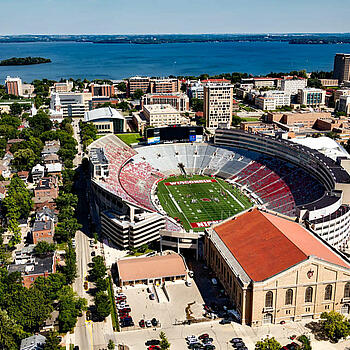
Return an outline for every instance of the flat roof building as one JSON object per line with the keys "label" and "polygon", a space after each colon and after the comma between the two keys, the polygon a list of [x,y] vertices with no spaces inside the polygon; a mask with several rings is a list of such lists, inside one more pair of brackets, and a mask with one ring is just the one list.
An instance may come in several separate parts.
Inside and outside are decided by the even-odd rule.
{"label": "flat roof building", "polygon": [[334,61],[333,78],[338,80],[339,83],[350,80],[350,54],[339,53],[335,55]]}
{"label": "flat roof building", "polygon": [[148,284],[150,283],[155,284],[160,284],[164,282],[179,279],[186,279],[187,271],[183,258],[178,254],[173,254],[140,258],[121,259],[117,261],[117,265],[119,278],[119,286],[141,283]]}
{"label": "flat roof building", "polygon": [[190,124],[186,118],[182,117],[180,112],[169,104],[155,104],[151,105],[143,105],[143,113],[147,120],[149,124],[155,127],[159,127],[171,125],[184,124]]}
{"label": "flat roof building", "polygon": [[113,108],[109,107],[103,107],[105,108],[100,108],[85,112],[84,117],[84,122],[90,123],[94,124],[96,128],[99,135],[102,135],[112,133],[112,134],[125,132],[127,124],[124,116],[120,112]]}

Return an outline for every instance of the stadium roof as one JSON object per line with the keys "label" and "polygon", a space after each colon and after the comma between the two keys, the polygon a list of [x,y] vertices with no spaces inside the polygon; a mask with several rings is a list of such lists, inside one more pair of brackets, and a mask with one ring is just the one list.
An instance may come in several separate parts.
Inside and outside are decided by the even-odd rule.
{"label": "stadium roof", "polygon": [[334,140],[328,137],[321,137],[317,138],[308,137],[304,138],[292,138],[291,141],[298,144],[309,147],[309,148],[317,150],[333,160],[336,160],[338,156],[343,157],[350,158],[349,153],[339,144]]}
{"label": "stadium roof", "polygon": [[124,120],[125,118],[121,113],[113,108],[109,107],[103,107],[105,108],[100,108],[85,112],[84,119],[85,122],[90,122],[101,119],[122,119]]}
{"label": "stadium roof", "polygon": [[168,255],[139,258],[122,259],[117,261],[117,263],[120,280],[124,281],[131,281],[162,278],[186,275],[186,269],[183,258],[177,254],[170,254]]}
{"label": "stadium roof", "polygon": [[350,265],[338,255],[328,246],[317,238],[303,227],[296,223],[268,213],[262,212],[257,209],[252,210],[237,216],[230,220],[224,222],[213,227],[219,237],[249,277],[254,281],[263,281],[303,261],[307,260],[310,256],[314,256],[320,259],[350,269]]}

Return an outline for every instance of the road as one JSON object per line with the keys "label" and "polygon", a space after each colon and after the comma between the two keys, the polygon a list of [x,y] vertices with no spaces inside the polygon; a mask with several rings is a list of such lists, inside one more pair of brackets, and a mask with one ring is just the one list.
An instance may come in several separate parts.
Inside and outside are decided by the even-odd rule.
{"label": "road", "polygon": [[[89,219],[90,215],[88,202],[89,200],[88,180],[86,179],[86,175],[79,166],[81,164],[83,156],[79,132],[79,120],[74,120],[72,124],[75,138],[78,143],[78,153],[73,163],[77,170],[78,177],[75,183],[74,191],[78,197],[77,217],[78,221],[82,226],[81,230],[78,230],[75,237],[76,243],[77,265],[77,277],[73,284],[73,290],[81,297],[87,299],[89,308],[93,305],[93,297],[84,290],[84,282],[89,270],[88,264],[92,261],[91,253],[94,249],[97,255],[102,254],[99,243],[97,249],[89,247],[91,233],[89,231]],[[103,322],[94,322],[86,320],[85,312],[82,317],[79,317],[73,333],[66,336],[66,349],[69,349],[69,344],[78,345],[80,349],[87,350],[96,350],[107,346],[108,340],[112,338],[113,332],[111,318],[109,317]]]}

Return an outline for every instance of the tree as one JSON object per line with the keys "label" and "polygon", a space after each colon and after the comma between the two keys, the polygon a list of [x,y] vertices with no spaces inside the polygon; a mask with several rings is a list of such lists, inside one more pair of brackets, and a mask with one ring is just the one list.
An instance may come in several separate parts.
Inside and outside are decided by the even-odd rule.
{"label": "tree", "polygon": [[128,111],[130,108],[128,102],[124,101],[123,101],[119,103],[118,102],[117,108],[122,110],[124,112]]}
{"label": "tree", "polygon": [[85,299],[77,297],[76,292],[75,294],[70,286],[64,286],[59,294],[59,298],[58,307],[60,312],[58,317],[60,332],[65,333],[72,330],[76,326],[77,318],[82,311],[86,310],[87,303]]}
{"label": "tree", "polygon": [[323,327],[325,332],[329,338],[335,341],[348,337],[350,334],[350,324],[348,320],[342,315],[341,314],[334,311],[332,311],[328,313],[324,311],[321,315],[321,319],[323,319]]}
{"label": "tree", "polygon": [[268,337],[263,340],[256,343],[255,348],[257,350],[280,350],[282,346],[281,345],[274,337],[270,338]]}
{"label": "tree", "polygon": [[122,92],[126,92],[126,83],[124,82],[120,82],[117,86],[118,90]]}
{"label": "tree", "polygon": [[107,345],[108,350],[114,350],[115,348],[115,344],[112,340],[111,338],[108,343],[108,347]]}
{"label": "tree", "polygon": [[20,104],[16,102],[12,104],[11,103],[10,110],[10,111],[12,115],[17,115],[15,116],[21,115],[22,111],[22,108]]}
{"label": "tree", "polygon": [[58,299],[58,296],[61,290],[67,282],[65,276],[61,273],[53,273],[46,277],[40,276],[35,280],[34,285],[35,290],[39,290],[40,291],[44,294],[45,298],[53,302],[54,301]]}
{"label": "tree", "polygon": [[94,300],[96,309],[96,314],[98,318],[98,319],[103,320],[107,317],[108,317],[111,312],[111,308],[112,308],[110,300],[108,295],[104,292],[101,291],[96,293]]}
{"label": "tree", "polygon": [[20,340],[25,337],[30,335],[23,331],[23,327],[10,318],[6,311],[0,309],[0,348],[6,350],[17,350],[19,347]]}
{"label": "tree", "polygon": [[40,256],[44,256],[55,251],[56,247],[56,245],[55,244],[51,244],[45,241],[39,241],[34,248],[34,252],[35,254]]}
{"label": "tree", "polygon": [[162,350],[166,350],[170,349],[170,345],[171,345],[168,340],[164,332],[162,331],[159,336],[161,340],[160,341],[160,347]]}
{"label": "tree", "polygon": [[95,282],[96,286],[96,287],[98,291],[107,291],[108,287],[108,282],[106,278],[99,278],[98,280],[97,278],[96,284]]}
{"label": "tree", "polygon": [[60,338],[59,338],[57,333],[52,331],[47,334],[46,335],[46,340],[44,345],[43,350],[62,350],[66,348],[60,346]]}
{"label": "tree", "polygon": [[78,203],[78,197],[75,195],[71,193],[62,193],[57,197],[55,201],[57,206],[58,210],[62,210],[65,207],[69,207],[76,208]]}
{"label": "tree", "polygon": [[73,238],[77,230],[81,228],[81,225],[78,223],[76,218],[67,218],[63,221],[58,223],[55,231],[55,235],[54,237],[57,242],[66,242],[70,239]]}
{"label": "tree", "polygon": [[35,154],[33,150],[29,148],[25,148],[27,149],[20,149],[16,152],[14,154],[13,164],[14,164],[18,171],[26,170],[31,170],[38,160],[38,158]]}
{"label": "tree", "polygon": [[52,129],[53,125],[53,124],[49,117],[44,111],[40,110],[39,110],[37,114],[29,119],[29,124],[31,128],[33,128],[34,135],[40,137],[40,135],[46,131],[50,131]]}
{"label": "tree", "polygon": [[63,272],[65,275],[68,284],[70,284],[73,282],[77,275],[76,257],[76,253],[75,250],[72,245],[71,240],[68,244],[68,247],[66,251],[65,261],[65,265],[63,268]]}
{"label": "tree", "polygon": [[194,98],[192,99],[191,100],[191,106],[193,111],[198,112],[202,112],[203,110],[203,100],[201,99]]}
{"label": "tree", "polygon": [[133,98],[137,100],[141,99],[141,98],[144,94],[143,90],[141,89],[136,89],[133,94]]}
{"label": "tree", "polygon": [[91,271],[90,270],[90,275],[92,279],[92,280],[96,281],[101,278],[104,278],[106,273],[106,267],[102,256],[96,256],[92,259],[93,263],[93,267]]}

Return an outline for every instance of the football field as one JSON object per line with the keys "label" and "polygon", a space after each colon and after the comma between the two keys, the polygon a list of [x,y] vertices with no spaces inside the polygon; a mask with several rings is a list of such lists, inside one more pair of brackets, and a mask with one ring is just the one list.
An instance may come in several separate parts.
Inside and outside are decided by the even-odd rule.
{"label": "football field", "polygon": [[160,202],[163,208],[168,214],[182,224],[186,230],[192,229],[195,231],[200,231],[214,223],[236,214],[250,207],[251,203],[248,198],[230,184],[220,179],[206,176],[195,175],[191,177],[178,176],[174,177],[170,177],[158,184],[157,194]]}

